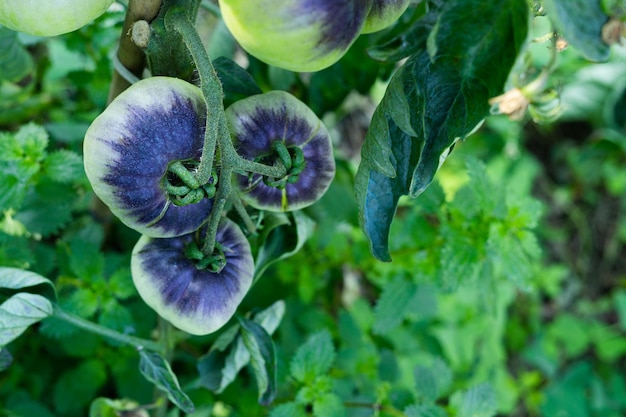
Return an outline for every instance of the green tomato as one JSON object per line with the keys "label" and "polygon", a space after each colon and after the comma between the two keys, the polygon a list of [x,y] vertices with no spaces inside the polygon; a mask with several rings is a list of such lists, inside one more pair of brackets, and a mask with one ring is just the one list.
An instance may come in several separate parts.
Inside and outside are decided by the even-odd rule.
{"label": "green tomato", "polygon": [[368,15],[363,29],[361,33],[366,34],[376,32],[386,28],[393,24],[409,6],[411,0],[375,0]]}
{"label": "green tomato", "polygon": [[317,71],[332,65],[340,59],[360,34],[373,0],[220,0],[220,7],[225,24],[242,47],[249,53],[267,64],[299,72]]}
{"label": "green tomato", "polygon": [[10,29],[38,36],[54,36],[74,31],[80,28],[101,15],[107,10],[114,0],[0,0],[0,24]]}

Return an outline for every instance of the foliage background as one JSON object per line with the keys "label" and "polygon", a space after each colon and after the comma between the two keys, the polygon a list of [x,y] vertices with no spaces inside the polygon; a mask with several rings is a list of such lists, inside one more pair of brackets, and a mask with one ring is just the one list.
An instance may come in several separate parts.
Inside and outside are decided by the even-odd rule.
{"label": "foliage background", "polygon": [[[391,264],[374,260],[359,225],[352,191],[360,147],[375,105],[380,101],[391,69],[362,56],[363,47],[377,41],[364,36],[339,64],[305,79],[251,59],[248,70],[263,89],[288,89],[303,97],[331,128],[337,149],[338,176],[325,198],[305,212],[315,221],[314,232],[298,253],[271,266],[245,299],[241,312],[271,309],[277,317],[284,301],[284,315],[273,337],[278,353],[278,395],[271,408],[258,404],[257,381],[249,365],[219,395],[205,388],[212,385],[209,350],[219,335],[180,338],[171,363],[182,387],[197,407],[193,417],[208,416],[441,416],[620,416],[626,414],[626,280],[625,248],[626,142],[626,48],[613,46],[608,63],[591,63],[572,47],[563,50],[550,82],[560,90],[563,114],[553,123],[513,122],[502,116],[492,116],[466,141],[458,143],[433,183],[419,199],[401,199],[390,237]],[[1,31],[2,37],[17,36],[30,70],[0,83],[0,211],[0,265],[30,269],[54,280],[60,304],[73,313],[119,331],[148,336],[158,327],[155,314],[140,301],[130,279],[129,252],[139,236],[113,219],[96,204],[82,168],[81,143],[86,127],[106,105],[114,52],[124,15],[114,11],[76,32],[47,40]],[[0,416],[85,416],[109,397],[149,405],[155,396],[154,387],[137,372],[139,359],[136,351],[49,318],[3,349],[0,364],[12,363],[0,373]],[[236,45],[223,26],[204,11],[200,25],[212,57],[234,55]],[[549,44],[536,44],[531,55],[538,66],[547,61]],[[285,231],[285,247],[293,246],[293,236]],[[544,27],[539,18],[534,29],[540,34]],[[173,407],[168,415],[184,414]]]}

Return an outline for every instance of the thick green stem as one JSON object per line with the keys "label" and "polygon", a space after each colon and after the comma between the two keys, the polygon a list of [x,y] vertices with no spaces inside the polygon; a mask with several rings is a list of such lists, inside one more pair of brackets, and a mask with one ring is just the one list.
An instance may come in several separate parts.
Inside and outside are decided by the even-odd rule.
{"label": "thick green stem", "polygon": [[198,183],[203,184],[208,182],[211,176],[218,133],[218,118],[214,117],[216,113],[223,112],[223,94],[221,84],[210,59],[198,34],[193,24],[188,18],[183,9],[173,8],[168,11],[165,17],[165,26],[180,33],[185,44],[193,57],[200,79],[200,86],[207,105],[207,114],[205,134],[202,156],[197,173]]}
{"label": "thick green stem", "polygon": [[163,353],[163,348],[160,344],[153,341],[123,334],[109,328],[97,324],[65,311],[57,306],[54,310],[54,317],[64,321],[84,330],[125,344],[129,344],[138,349],[146,349],[161,353]]}

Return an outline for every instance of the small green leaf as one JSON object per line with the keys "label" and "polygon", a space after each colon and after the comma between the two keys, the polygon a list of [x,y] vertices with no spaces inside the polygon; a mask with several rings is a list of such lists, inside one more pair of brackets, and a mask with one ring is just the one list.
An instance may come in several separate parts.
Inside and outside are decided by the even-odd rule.
{"label": "small green leaf", "polygon": [[316,417],[326,417],[330,416],[337,417],[344,417],[346,414],[346,410],[342,400],[335,394],[331,393],[327,393],[315,399],[313,403],[313,415]]}
{"label": "small green leaf", "polygon": [[129,267],[123,267],[118,269],[113,273],[109,279],[108,284],[110,289],[117,299],[121,300],[125,300],[137,294],[137,290],[133,284],[130,269]]}
{"label": "small green leaf", "polygon": [[443,395],[450,385],[452,381],[452,373],[449,368],[441,359],[437,358],[430,366],[417,366],[414,371],[415,387],[418,395],[420,399],[427,403],[432,403]]}
{"label": "small green leaf", "polygon": [[448,415],[445,410],[438,406],[434,405],[411,405],[404,410],[406,417],[447,417]]}
{"label": "small green leaf", "polygon": [[234,102],[253,95],[260,94],[263,92],[251,75],[235,62],[225,57],[219,57],[213,60],[213,65],[222,85],[225,95],[225,105],[226,107]]}
{"label": "small green leaf", "polygon": [[194,411],[194,405],[186,394],[182,390],[176,377],[167,361],[160,355],[156,353],[143,350],[139,350],[140,360],[139,369],[143,376],[149,381],[155,384],[157,388],[167,393],[169,399],[178,407],[185,412],[190,413]]}
{"label": "small green leaf", "polygon": [[303,405],[295,402],[289,402],[280,405],[272,409],[268,417],[307,417],[307,414],[305,410]]}
{"label": "small green leaf", "polygon": [[490,417],[494,415],[497,409],[496,395],[492,386],[485,383],[473,387],[464,393],[458,415],[460,417]]}
{"label": "small green leaf", "polygon": [[291,363],[290,371],[292,376],[297,380],[303,383],[310,383],[318,376],[322,375],[330,369],[335,359],[336,354],[331,337],[327,330],[322,330],[312,335],[297,351]]}
{"label": "small green leaf", "polygon": [[81,180],[85,177],[82,158],[74,152],[66,150],[61,150],[50,153],[44,161],[43,166],[43,171],[52,181],[67,184]]}
{"label": "small green leaf", "polygon": [[46,155],[46,150],[49,140],[48,134],[43,127],[33,123],[21,126],[15,135],[16,140],[19,143],[26,158],[33,161],[42,161]]}
{"label": "small green leaf", "polygon": [[547,15],[554,24],[562,37],[566,39],[571,45],[582,53],[585,58],[594,61],[606,61],[609,57],[610,47],[602,39],[602,28],[608,20],[608,16],[603,12],[599,1],[595,0],[544,0],[542,3],[546,11]]}
{"label": "small green leaf", "polygon": [[142,409],[139,404],[133,401],[127,400],[112,399],[100,397],[95,399],[90,405],[88,417],[118,417],[122,416],[135,417],[147,417],[149,416],[148,412]]}
{"label": "small green leaf", "polygon": [[259,392],[259,403],[266,406],[272,402],[276,394],[277,384],[276,375],[277,369],[276,354],[274,344],[269,334],[262,326],[251,320],[240,318],[239,320],[242,330],[242,339],[250,355],[250,359],[256,379]]}
{"label": "small green leaf", "polygon": [[69,261],[70,267],[75,276],[81,279],[92,281],[101,279],[104,271],[105,261],[104,256],[98,244],[78,238],[73,240],[70,244]]}
{"label": "small green leaf", "polygon": [[5,80],[12,81],[18,81],[27,76],[33,69],[33,62],[31,57],[27,50],[20,44],[16,32],[0,26],[0,82]]}
{"label": "small green leaf", "polygon": [[45,237],[57,231],[68,222],[71,220],[71,213],[72,203],[76,196],[75,192],[71,187],[58,183],[42,180],[33,188],[29,188],[23,202],[23,208],[16,214],[15,218],[24,224],[30,232],[40,234]]}
{"label": "small green leaf", "polygon": [[101,307],[98,319],[98,323],[106,327],[122,332],[126,329],[134,327],[133,317],[128,309],[120,304],[115,298],[110,298],[105,301]]}
{"label": "small green leaf", "polygon": [[384,334],[396,327],[402,322],[411,306],[412,301],[416,291],[416,284],[401,276],[398,276],[385,284],[381,295],[376,304],[374,312],[374,322],[372,331],[376,334]]}

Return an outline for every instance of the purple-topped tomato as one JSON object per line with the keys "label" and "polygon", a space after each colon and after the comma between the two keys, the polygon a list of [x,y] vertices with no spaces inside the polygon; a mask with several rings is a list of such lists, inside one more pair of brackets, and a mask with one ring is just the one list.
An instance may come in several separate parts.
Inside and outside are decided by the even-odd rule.
{"label": "purple-topped tomato", "polygon": [[100,16],[110,7],[114,0],[0,0],[0,24],[11,29],[38,36],[54,36],[74,31]]}
{"label": "purple-topped tomato", "polygon": [[240,45],[249,53],[267,64],[299,72],[320,70],[333,64],[341,58],[360,34],[373,0],[220,0],[220,6],[223,19],[226,25]]}
{"label": "purple-topped tomato", "polygon": [[289,93],[282,91],[273,91],[267,93],[248,97],[233,104],[226,109],[227,120],[233,141],[238,153],[245,159],[271,165],[282,164],[286,169],[286,175],[281,178],[268,178],[258,174],[238,175],[235,180],[244,200],[255,208],[272,211],[288,211],[300,209],[314,203],[326,192],[334,176],[335,165],[330,134],[322,122],[307,106]]}
{"label": "purple-topped tomato", "polygon": [[251,286],[254,273],[254,265],[250,246],[243,233],[235,223],[227,219],[223,219],[218,228],[216,238],[217,243],[215,252],[207,256],[201,253],[206,226],[193,233],[173,238],[157,239],[142,236],[133,249],[131,260],[131,270],[134,283],[142,299],[162,317],[178,328],[191,334],[200,335],[212,333],[222,327],[233,315]]}
{"label": "purple-topped tomato", "polygon": [[198,229],[206,219],[212,207],[212,200],[204,197],[205,184],[186,184],[178,173],[192,174],[202,154],[206,112],[205,102],[199,88],[182,80],[168,77],[152,77],[134,84],[115,99],[101,115],[96,118],[87,131],[84,143],[84,164],[86,173],[96,194],[124,224],[150,237],[170,237],[183,235]]}

